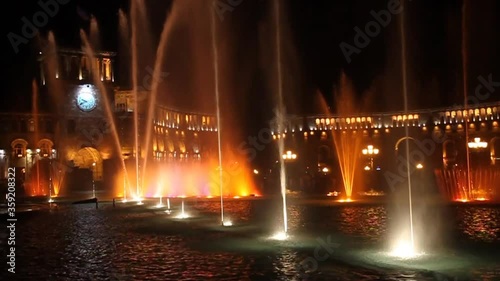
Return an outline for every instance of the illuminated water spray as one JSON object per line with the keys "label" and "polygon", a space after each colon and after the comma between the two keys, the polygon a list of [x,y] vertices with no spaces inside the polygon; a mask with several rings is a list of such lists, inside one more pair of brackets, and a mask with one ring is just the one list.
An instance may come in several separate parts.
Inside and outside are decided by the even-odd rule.
{"label": "illuminated water spray", "polygon": [[[276,47],[277,78],[278,106],[276,113],[276,117],[278,125],[278,134],[284,131],[285,108],[283,102],[283,92],[281,52],[281,37],[280,8],[280,0],[276,0],[275,3]],[[282,198],[283,210],[283,233],[277,234],[274,238],[281,239],[286,239],[288,233],[286,193],[286,179],[285,160],[281,156],[285,154],[284,143],[284,138],[278,138],[278,144],[280,167],[280,185]]]}
{"label": "illuminated water spray", "polygon": [[185,219],[189,217],[187,213],[185,211],[185,207],[184,198],[181,203],[181,213],[175,218],[181,219]]}
{"label": "illuminated water spray", "polygon": [[224,211],[223,188],[223,174],[222,159],[221,136],[221,118],[220,113],[219,78],[218,51],[217,44],[216,31],[215,12],[215,8],[211,15],[211,27],[213,59],[214,75],[214,79],[216,106],[217,137],[218,149],[218,162],[219,166],[218,168],[219,174],[220,196],[220,203],[221,211],[220,209],[221,220],[221,224],[225,226],[231,225],[231,222],[225,222],[224,217]]}
{"label": "illuminated water spray", "polygon": [[[399,257],[408,258],[414,257],[416,255],[415,248],[415,242],[413,222],[412,191],[410,161],[409,155],[410,151],[409,142],[408,139],[405,143],[406,160],[408,187],[409,218],[409,232],[410,234],[409,241],[402,240],[397,242],[398,243],[393,250],[392,254]],[[407,77],[407,64],[406,45],[405,22],[405,11],[401,15],[400,26],[401,46],[402,80],[404,103],[404,111],[406,115],[408,112],[408,100]],[[405,136],[407,140],[409,137],[409,127],[405,125]]]}

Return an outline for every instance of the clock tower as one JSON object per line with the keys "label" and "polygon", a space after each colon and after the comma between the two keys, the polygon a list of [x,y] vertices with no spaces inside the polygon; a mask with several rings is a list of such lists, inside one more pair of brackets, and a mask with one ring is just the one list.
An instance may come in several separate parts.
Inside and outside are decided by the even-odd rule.
{"label": "clock tower", "polygon": [[[113,118],[114,112],[113,100],[115,84],[114,73],[114,63],[115,53],[107,52],[97,52],[91,57],[82,51],[74,49],[59,49],[56,55],[44,55],[40,56],[41,66],[41,83],[55,106],[54,110],[58,117],[58,125],[57,136],[60,160],[76,170],[91,173],[92,181],[100,184],[104,179],[104,171],[107,161],[117,157],[116,146],[111,130],[110,117]],[[83,185],[80,189],[88,189],[84,183],[89,180],[82,180],[78,172],[68,174],[68,181],[76,186]]]}

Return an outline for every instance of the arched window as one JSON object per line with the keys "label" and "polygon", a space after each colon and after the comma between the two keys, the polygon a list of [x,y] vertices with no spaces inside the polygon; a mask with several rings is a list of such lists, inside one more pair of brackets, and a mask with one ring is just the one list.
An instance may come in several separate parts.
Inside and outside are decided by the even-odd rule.
{"label": "arched window", "polygon": [[15,139],[11,144],[12,150],[15,158],[16,157],[24,157],[26,153],[26,149],[28,142],[23,139]]}
{"label": "arched window", "polygon": [[50,157],[52,153],[53,142],[47,139],[43,139],[38,142],[37,148],[40,149],[40,156],[43,157]]}

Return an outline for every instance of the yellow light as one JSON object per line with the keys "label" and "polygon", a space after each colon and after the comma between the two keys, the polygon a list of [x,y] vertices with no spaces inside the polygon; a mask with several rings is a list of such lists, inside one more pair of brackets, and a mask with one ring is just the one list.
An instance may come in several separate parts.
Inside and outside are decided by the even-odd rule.
{"label": "yellow light", "polygon": [[288,238],[288,237],[287,233],[283,232],[279,232],[277,233],[270,237],[272,238],[270,239],[282,241],[284,240],[287,240]]}
{"label": "yellow light", "polygon": [[474,137],[474,141],[468,143],[468,147],[472,149],[488,148],[488,143],[483,141],[478,137],[476,137],[475,139]]}
{"label": "yellow light", "polygon": [[327,173],[329,172],[329,169],[326,167],[325,166],[322,170],[322,172]]}
{"label": "yellow light", "polygon": [[256,169],[255,170],[254,168],[253,173],[257,175],[259,174],[259,171]]}
{"label": "yellow light", "polygon": [[397,242],[397,243],[393,248],[390,254],[391,256],[400,258],[405,259],[409,259],[417,257],[421,255],[415,251],[414,247],[410,241],[401,240]]}
{"label": "yellow light", "polygon": [[370,166],[365,166],[364,169],[366,171],[370,171],[371,170]]}
{"label": "yellow light", "polygon": [[423,169],[423,165],[420,163],[419,162],[416,166],[417,169]]}

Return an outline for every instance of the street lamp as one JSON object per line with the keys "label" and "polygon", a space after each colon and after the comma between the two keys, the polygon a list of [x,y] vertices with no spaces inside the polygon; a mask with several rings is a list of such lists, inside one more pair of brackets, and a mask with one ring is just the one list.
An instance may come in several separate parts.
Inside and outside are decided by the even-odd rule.
{"label": "street lamp", "polygon": [[369,158],[370,162],[369,166],[366,166],[365,169],[366,171],[373,170],[374,162],[374,155],[378,155],[380,151],[377,147],[376,149],[373,145],[368,145],[367,147],[362,150],[362,154],[365,155],[367,155]]}
{"label": "street lamp", "polygon": [[282,156],[283,159],[286,160],[294,160],[298,157],[297,156],[296,154],[289,150],[290,151],[288,151],[284,154]]}
{"label": "street lamp", "polygon": [[95,168],[96,164],[94,161],[92,165],[93,166],[92,173],[92,186],[93,198],[96,198],[95,189],[95,178],[94,180],[95,174]]}
{"label": "street lamp", "polygon": [[471,149],[483,149],[488,147],[488,143],[484,141],[480,140],[482,139],[478,137],[477,136],[474,140],[468,143],[468,147]]}
{"label": "street lamp", "polygon": [[49,203],[51,203],[53,202],[52,195],[52,156],[49,160]]}

